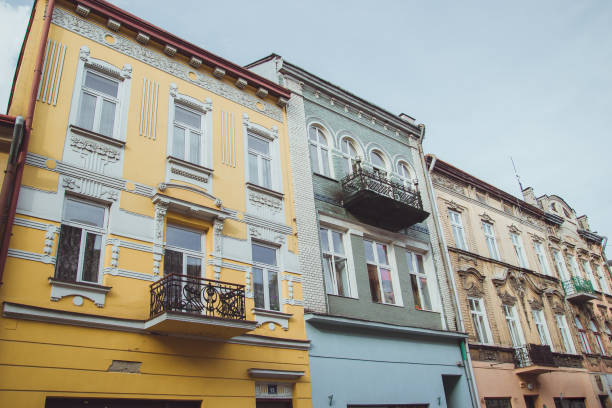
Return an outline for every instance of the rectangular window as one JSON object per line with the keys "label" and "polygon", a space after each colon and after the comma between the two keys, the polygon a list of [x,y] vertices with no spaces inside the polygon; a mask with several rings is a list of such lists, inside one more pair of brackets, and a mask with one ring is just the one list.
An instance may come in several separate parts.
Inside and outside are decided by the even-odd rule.
{"label": "rectangular window", "polygon": [[511,402],[509,397],[507,398],[485,398],[485,404],[486,408],[512,408]]}
{"label": "rectangular window", "polygon": [[580,321],[578,317],[576,316],[574,321],[577,329],[578,331],[578,336],[583,352],[587,353],[588,354],[592,354],[592,350],[588,338],[587,333]]}
{"label": "rectangular window", "polygon": [[203,134],[202,129],[202,114],[183,106],[175,105],[174,112],[174,132],[172,142],[172,156],[198,165],[203,165],[204,152],[202,151],[204,144],[202,141]]}
{"label": "rectangular window", "polygon": [[461,214],[452,210],[448,210],[449,217],[455,244],[458,249],[467,250],[467,245],[463,225],[462,226]]}
{"label": "rectangular window", "polygon": [[500,259],[499,252],[494,231],[492,224],[486,222],[482,222],[482,226],[486,242],[489,252],[490,257],[493,259],[498,260]]}
{"label": "rectangular window", "polygon": [[534,247],[540,268],[541,272],[546,275],[550,275],[550,269],[541,243],[539,242],[534,241]]}
{"label": "rectangular window", "polygon": [[106,209],[102,206],[75,199],[69,198],[65,200],[62,224],[60,230],[55,276],[56,279],[71,282],[79,282],[99,283],[102,260],[102,239],[104,231]]}
{"label": "rectangular window", "polygon": [[343,238],[343,233],[325,228],[320,228],[320,238],[323,255],[323,266],[327,284],[327,293],[342,296],[351,296],[351,290],[349,281],[347,261],[345,253]]}
{"label": "rectangular window", "polygon": [[271,175],[271,166],[270,143],[268,140],[249,133],[248,136],[248,151],[249,181],[254,184],[268,188],[272,188]]}
{"label": "rectangular window", "polygon": [[413,295],[416,308],[420,310],[432,310],[432,308],[427,279],[424,268],[423,257],[422,255],[406,251],[406,259],[410,276]]}
{"label": "rectangular window", "polygon": [[[601,265],[596,265],[596,269],[601,290],[606,294],[610,294],[610,290],[605,276],[602,268]],[[606,268],[606,274],[607,272],[607,266]]]}
{"label": "rectangular window", "polygon": [[553,350],[553,345],[550,336],[548,328],[546,322],[544,312],[541,310],[532,310],[532,313],[541,344],[550,346],[551,350]]}
{"label": "rectangular window", "polygon": [[280,311],[279,285],[279,270],[277,266],[277,249],[260,244],[252,243],[253,277],[253,287],[255,307],[270,310]]}
{"label": "rectangular window", "polygon": [[559,250],[553,249],[552,251],[555,264],[555,268],[557,272],[559,277],[562,281],[566,281],[569,280],[569,275],[565,265],[565,261],[564,263],[562,255]]}
{"label": "rectangular window", "polygon": [[80,100],[77,117],[77,126],[106,136],[113,137],[117,116],[119,100],[119,82],[102,74],[86,70],[81,88]]}
{"label": "rectangular window", "polygon": [[483,302],[482,298],[468,298],[469,307],[472,320],[476,334],[479,343],[486,344],[492,344],[492,338]]}
{"label": "rectangular window", "polygon": [[597,280],[595,278],[591,267],[589,262],[586,260],[581,260],[582,266],[587,278],[591,283],[592,284],[594,289],[598,290]]}
{"label": "rectangular window", "polygon": [[601,354],[602,355],[606,355],[605,347],[604,347],[601,334],[597,326],[593,320],[590,320],[589,324],[599,350],[598,350]]}
{"label": "rectangular window", "polygon": [[503,309],[510,334],[511,340],[514,347],[518,347],[524,344],[524,340],[520,324],[516,310],[516,307],[514,306],[503,305]]}
{"label": "rectangular window", "polygon": [[564,348],[565,353],[575,354],[576,352],[565,316],[558,313],[555,317],[560,333]]}
{"label": "rectangular window", "polygon": [[164,255],[164,275],[176,274],[189,276],[193,278],[202,278],[202,262],[203,258],[202,249],[202,234],[197,232],[180,227],[171,225],[167,225],[166,230],[166,247]]}
{"label": "rectangular window", "polygon": [[570,268],[571,273],[573,277],[581,277],[581,276],[576,259],[573,255],[568,255],[568,257]]}
{"label": "rectangular window", "polygon": [[379,303],[395,304],[396,303],[392,277],[392,271],[389,260],[388,245],[368,240],[363,240],[366,259],[368,275],[370,284],[371,296],[373,301]]}
{"label": "rectangular window", "polygon": [[555,408],[586,408],[585,402],[585,398],[572,398],[562,397],[564,398],[555,397],[554,400],[555,404]]}
{"label": "rectangular window", "polygon": [[521,236],[515,233],[511,233],[511,239],[518,259],[519,265],[524,268],[530,268],[528,263],[526,254],[523,245]]}

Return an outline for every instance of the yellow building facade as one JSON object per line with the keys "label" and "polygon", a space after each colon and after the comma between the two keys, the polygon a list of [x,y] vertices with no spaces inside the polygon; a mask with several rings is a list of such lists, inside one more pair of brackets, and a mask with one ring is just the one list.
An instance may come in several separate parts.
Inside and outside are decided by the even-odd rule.
{"label": "yellow building facade", "polygon": [[[13,407],[269,407],[312,407],[300,272],[298,265],[293,194],[291,183],[285,107],[290,92],[236,65],[215,56],[101,0],[77,1],[36,1],[16,76],[8,114],[26,116],[31,88],[39,82],[19,192],[0,294],[2,313],[0,328],[0,406]],[[40,47],[44,51],[40,78],[34,69]],[[49,18],[47,43],[41,45]]]}

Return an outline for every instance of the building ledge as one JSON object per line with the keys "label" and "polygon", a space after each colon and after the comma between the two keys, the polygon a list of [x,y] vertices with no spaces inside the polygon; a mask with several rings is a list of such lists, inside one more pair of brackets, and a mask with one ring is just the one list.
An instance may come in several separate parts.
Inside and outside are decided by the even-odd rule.
{"label": "building ledge", "polygon": [[285,330],[288,330],[289,326],[289,320],[292,316],[292,314],[258,308],[254,308],[250,311],[252,311],[254,318],[257,323],[257,327],[259,327],[266,323],[276,324],[281,327]]}
{"label": "building ledge", "polygon": [[74,296],[73,302],[75,306],[82,306],[83,302],[82,297],[86,298],[92,301],[97,306],[101,308],[104,307],[106,294],[111,290],[111,287],[92,283],[80,282],[74,282],[58,280],[53,278],[48,278],[51,285],[51,295],[50,297],[52,301],[58,301],[63,298],[69,296]]}
{"label": "building ledge", "polygon": [[244,320],[225,319],[194,314],[182,313],[165,312],[143,323],[144,329],[149,331],[161,333],[176,333],[196,335],[210,337],[230,338],[254,330],[257,326],[257,322]]}
{"label": "building ledge", "polygon": [[560,370],[556,367],[553,367],[537,365],[533,365],[526,367],[518,368],[514,369],[514,374],[521,376],[535,376],[546,373]]}
{"label": "building ledge", "polygon": [[275,370],[265,369],[251,368],[247,370],[249,377],[254,378],[265,378],[287,380],[296,380],[300,378],[305,375],[304,371]]}

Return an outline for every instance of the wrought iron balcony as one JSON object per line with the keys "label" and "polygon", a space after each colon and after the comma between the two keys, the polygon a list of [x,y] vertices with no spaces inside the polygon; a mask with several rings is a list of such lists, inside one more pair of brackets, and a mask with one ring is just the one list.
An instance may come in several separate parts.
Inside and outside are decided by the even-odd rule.
{"label": "wrought iron balcony", "polygon": [[232,337],[246,332],[255,329],[256,322],[246,321],[245,294],[244,285],[235,284],[183,275],[171,274],[152,284],[150,288],[150,317],[145,326],[149,330],[157,332],[196,334],[214,337]]}
{"label": "wrought iron balcony", "polygon": [[545,372],[549,372],[558,367],[553,354],[549,346],[547,345],[528,344],[523,346],[515,348],[514,361],[517,374],[537,375]]}
{"label": "wrought iron balcony", "polygon": [[573,277],[570,279],[562,282],[562,285],[565,292],[566,299],[573,302],[578,303],[582,303],[597,298],[592,284],[589,280],[578,277]]}
{"label": "wrought iron balcony", "polygon": [[429,213],[423,210],[421,198],[418,190],[390,180],[383,172],[371,171],[362,167],[361,163],[357,162],[353,167],[353,172],[341,180],[344,196],[343,200],[345,208],[358,218],[367,223],[393,231],[397,231],[423,221],[428,217]]}

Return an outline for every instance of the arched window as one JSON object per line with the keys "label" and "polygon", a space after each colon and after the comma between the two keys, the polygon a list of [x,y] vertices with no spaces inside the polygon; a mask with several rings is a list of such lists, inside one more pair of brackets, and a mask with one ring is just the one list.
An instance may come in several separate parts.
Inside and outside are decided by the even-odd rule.
{"label": "arched window", "polygon": [[387,168],[386,162],[383,155],[380,151],[374,150],[370,153],[370,159],[375,173],[378,173],[380,175],[386,176]]}
{"label": "arched window", "polygon": [[406,162],[402,161],[401,160],[398,164],[398,172],[403,184],[408,188],[412,188],[414,184],[412,173],[409,166]]}
{"label": "arched window", "polygon": [[321,129],[315,126],[311,126],[309,129],[309,144],[310,156],[313,169],[314,172],[326,176],[331,177],[330,170],[327,138]]}
{"label": "arched window", "polygon": [[353,166],[355,163],[359,155],[355,146],[355,142],[351,139],[346,137],[341,140],[341,150],[343,158],[343,166],[345,174],[349,174],[352,173]]}

